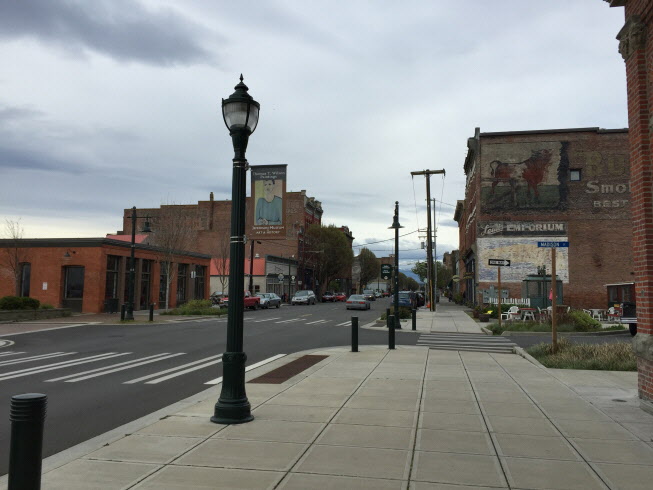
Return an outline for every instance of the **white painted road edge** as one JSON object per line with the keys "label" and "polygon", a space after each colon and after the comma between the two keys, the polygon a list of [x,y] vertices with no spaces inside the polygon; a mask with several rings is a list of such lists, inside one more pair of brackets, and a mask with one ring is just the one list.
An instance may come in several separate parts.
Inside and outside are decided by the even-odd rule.
{"label": "white painted road edge", "polygon": [[[262,361],[254,364],[245,368],[245,373],[256,368],[264,365],[286,356],[288,354],[279,354],[277,355]],[[220,377],[213,380],[209,381],[203,384],[211,385],[215,385],[221,383],[223,378]]]}

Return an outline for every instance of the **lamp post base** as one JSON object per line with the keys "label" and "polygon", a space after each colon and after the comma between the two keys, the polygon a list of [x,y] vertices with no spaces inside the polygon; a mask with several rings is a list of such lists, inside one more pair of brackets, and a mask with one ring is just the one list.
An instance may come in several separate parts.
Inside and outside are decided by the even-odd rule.
{"label": "lamp post base", "polygon": [[225,352],[223,356],[223,383],[220,397],[215,406],[214,413],[210,420],[215,423],[224,424],[239,424],[251,421],[255,418],[251,413],[251,406],[247,398],[245,388],[245,362],[248,356],[243,352]]}

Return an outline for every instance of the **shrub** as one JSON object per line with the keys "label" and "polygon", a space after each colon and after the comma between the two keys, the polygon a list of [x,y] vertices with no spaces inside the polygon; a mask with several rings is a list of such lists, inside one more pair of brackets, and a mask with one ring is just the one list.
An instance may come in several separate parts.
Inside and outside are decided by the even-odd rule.
{"label": "shrub", "polygon": [[34,298],[24,297],[10,296],[6,296],[0,299],[0,310],[33,310],[39,308],[40,302]]}
{"label": "shrub", "polygon": [[[412,312],[410,308],[401,306],[400,308],[399,306],[399,318],[402,319],[408,319],[412,318]],[[381,320],[386,320],[387,318],[386,312],[381,315]],[[390,315],[394,315],[394,306],[393,306],[389,308],[390,312]]]}
{"label": "shrub", "polygon": [[54,309],[54,306],[50,304],[46,303],[42,303],[40,306],[40,309],[51,310],[49,309]]}
{"label": "shrub", "polygon": [[539,344],[527,349],[528,353],[534,357],[545,366],[551,368],[620,371],[637,371],[636,359],[629,342],[621,342],[598,344],[575,344],[564,338],[558,340],[558,352],[553,355],[552,344],[546,343]]}
{"label": "shrub", "polygon": [[601,328],[601,323],[597,320],[593,319],[590,315],[583,311],[579,310],[572,310],[562,316],[560,324],[570,323],[574,326],[576,331],[586,332],[600,330]]}
{"label": "shrub", "polygon": [[227,309],[216,308],[212,307],[212,304],[210,300],[192,300],[179,307],[168,311],[161,312],[162,315],[222,315],[227,313]]}

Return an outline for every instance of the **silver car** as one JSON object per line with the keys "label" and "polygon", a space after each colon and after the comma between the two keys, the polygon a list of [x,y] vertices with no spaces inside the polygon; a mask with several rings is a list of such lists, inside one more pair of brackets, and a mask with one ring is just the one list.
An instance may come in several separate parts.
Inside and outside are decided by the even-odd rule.
{"label": "silver car", "polygon": [[316,298],[315,293],[311,290],[300,290],[295,293],[291,300],[292,305],[302,304],[311,305],[316,305]]}
{"label": "silver car", "polygon": [[261,308],[267,309],[273,307],[280,308],[281,302],[281,298],[274,293],[257,293],[256,296],[260,298],[260,304]]}
{"label": "silver car", "polygon": [[346,308],[347,310],[351,309],[355,309],[368,310],[371,308],[370,302],[366,298],[364,295],[351,295],[346,302]]}

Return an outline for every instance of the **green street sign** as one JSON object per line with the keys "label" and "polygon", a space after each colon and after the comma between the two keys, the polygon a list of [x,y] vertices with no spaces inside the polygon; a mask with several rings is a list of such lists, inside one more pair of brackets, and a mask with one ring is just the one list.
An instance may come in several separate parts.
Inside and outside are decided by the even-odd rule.
{"label": "green street sign", "polygon": [[382,264],[381,269],[381,278],[385,280],[389,280],[391,278],[393,269],[392,265],[388,264]]}

